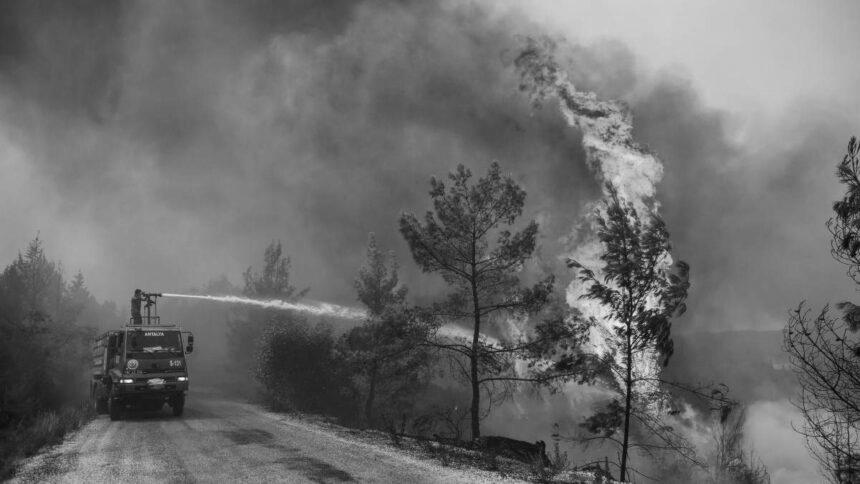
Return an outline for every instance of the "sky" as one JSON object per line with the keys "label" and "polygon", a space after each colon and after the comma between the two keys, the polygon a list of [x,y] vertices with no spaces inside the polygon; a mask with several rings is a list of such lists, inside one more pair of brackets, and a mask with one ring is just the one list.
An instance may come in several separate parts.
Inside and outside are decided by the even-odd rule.
{"label": "sky", "polygon": [[799,100],[809,98],[856,107],[860,95],[855,88],[860,78],[860,70],[853,61],[858,34],[855,27],[860,8],[854,1],[828,1],[818,2],[765,0],[756,2],[730,1],[678,1],[642,2],[610,0],[603,2],[550,1],[533,3],[533,17],[568,36],[582,41],[611,40],[621,41],[633,51],[640,64],[652,70],[674,70],[693,81],[697,91],[708,106],[729,110],[743,119],[760,115],[773,119]]}
{"label": "sky", "polygon": [[692,265],[691,310],[675,330],[779,329],[787,309],[804,298],[817,305],[853,297],[853,289],[829,254],[825,221],[840,189],[832,174],[849,136],[857,131],[859,65],[851,60],[860,8],[849,2],[699,2],[445,2],[428,6],[418,2],[212,2],[82,3],[79,9],[62,4],[5,1],[0,19],[0,160],[2,164],[0,260],[10,261],[37,234],[70,274],[81,269],[96,297],[124,302],[136,287],[165,292],[200,286],[222,274],[239,284],[243,269],[260,263],[266,244],[281,239],[294,267],[294,281],[316,299],[353,304],[352,282],[370,232],[397,255],[414,299],[431,298],[439,288],[438,278],[418,273],[396,228],[401,211],[425,212],[430,175],[442,176],[462,162],[479,174],[495,159],[528,191],[526,215],[542,223],[538,266],[556,272],[562,286],[571,278],[559,262],[571,249],[567,238],[586,204],[599,196],[599,184],[584,166],[580,134],[569,128],[552,105],[536,111],[518,89],[511,61],[525,36],[549,35],[559,42],[558,53],[576,87],[628,103],[634,115],[634,136],[662,159],[665,174],[657,193],[679,258]]}

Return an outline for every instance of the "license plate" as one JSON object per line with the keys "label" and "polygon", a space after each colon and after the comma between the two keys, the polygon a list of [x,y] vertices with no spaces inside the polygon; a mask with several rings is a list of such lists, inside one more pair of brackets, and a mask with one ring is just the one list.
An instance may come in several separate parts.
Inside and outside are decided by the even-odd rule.
{"label": "license plate", "polygon": [[162,378],[152,378],[147,381],[148,385],[155,388],[159,388],[164,386],[165,382],[166,381]]}

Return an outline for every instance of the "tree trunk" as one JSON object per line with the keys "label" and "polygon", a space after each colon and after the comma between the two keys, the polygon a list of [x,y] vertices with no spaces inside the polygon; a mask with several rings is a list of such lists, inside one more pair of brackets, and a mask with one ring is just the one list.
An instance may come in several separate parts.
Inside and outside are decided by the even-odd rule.
{"label": "tree trunk", "polygon": [[378,370],[376,361],[374,361],[371,367],[369,378],[369,386],[367,398],[365,406],[365,417],[368,427],[373,427],[373,404],[375,396],[375,390]]}
{"label": "tree trunk", "polygon": [[620,470],[620,481],[627,481],[627,463],[629,443],[629,427],[631,410],[632,392],[632,377],[633,359],[631,339],[631,329],[628,322],[626,341],[627,365],[626,372],[625,387],[626,393],[625,398],[624,425],[622,451]]}
{"label": "tree trunk", "polygon": [[478,369],[479,359],[480,314],[476,274],[476,249],[473,235],[472,254],[472,274],[471,283],[474,317],[474,329],[471,356],[470,354],[471,372],[472,399],[471,412],[471,432],[472,442],[480,437],[480,392],[479,373]]}
{"label": "tree trunk", "polygon": [[471,372],[472,400],[471,411],[471,435],[473,441],[480,437],[480,392],[478,376],[479,350],[480,322],[480,314],[478,305],[477,288],[473,282],[472,288],[475,308],[474,313],[474,329],[471,356],[470,354]]}

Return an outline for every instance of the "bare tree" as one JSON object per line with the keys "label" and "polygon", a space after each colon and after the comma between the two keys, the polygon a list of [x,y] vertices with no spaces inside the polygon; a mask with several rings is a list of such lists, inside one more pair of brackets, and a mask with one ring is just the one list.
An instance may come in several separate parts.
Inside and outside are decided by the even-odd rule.
{"label": "bare tree", "polygon": [[[802,303],[790,313],[784,333],[784,346],[800,385],[800,394],[794,402],[804,418],[804,423],[795,429],[804,436],[810,452],[818,460],[827,479],[837,483],[860,483],[860,344],[860,307],[850,302],[842,302],[835,305],[841,316],[831,316],[828,305],[815,314]],[[837,178],[847,187],[844,197],[833,205],[835,216],[828,220],[827,227],[831,234],[831,255],[846,266],[848,276],[856,283],[860,283],[860,168],[859,148],[856,138],[852,137],[848,143],[847,152],[837,167]]]}
{"label": "bare tree", "polygon": [[820,464],[827,478],[836,483],[855,482],[860,478],[860,360],[856,353],[860,339],[843,318],[830,316],[828,305],[815,315],[802,303],[790,314],[784,334],[784,346],[789,355],[792,368],[797,376],[801,394],[793,401],[805,419],[803,425],[794,428],[805,437],[810,451]]}
{"label": "bare tree", "polygon": [[716,407],[712,410],[712,433],[714,445],[710,460],[711,471],[710,482],[717,484],[770,484],[770,477],[766,467],[757,459],[751,451],[746,451],[744,439],[744,430],[746,419],[746,408],[741,405],[724,404]]}

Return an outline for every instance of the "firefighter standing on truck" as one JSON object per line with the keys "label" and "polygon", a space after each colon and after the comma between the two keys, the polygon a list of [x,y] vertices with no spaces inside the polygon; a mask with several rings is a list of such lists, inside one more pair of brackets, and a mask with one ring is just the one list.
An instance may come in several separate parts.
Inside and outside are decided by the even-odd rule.
{"label": "firefighter standing on truck", "polygon": [[142,295],[142,291],[139,289],[135,289],[134,295],[131,301],[131,310],[132,320],[134,325],[141,325],[142,323],[141,309]]}

